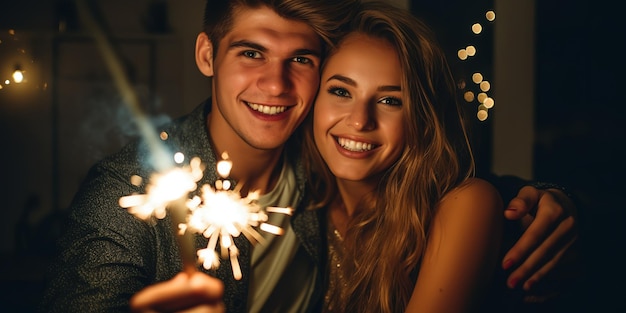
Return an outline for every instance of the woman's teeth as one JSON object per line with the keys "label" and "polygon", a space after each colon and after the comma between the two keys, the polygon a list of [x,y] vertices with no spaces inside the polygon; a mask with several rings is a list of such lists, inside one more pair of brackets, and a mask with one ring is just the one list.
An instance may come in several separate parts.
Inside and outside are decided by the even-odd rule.
{"label": "woman's teeth", "polygon": [[359,142],[353,140],[342,138],[338,138],[337,141],[341,147],[345,148],[344,149],[356,152],[362,152],[372,150],[375,146],[369,143]]}

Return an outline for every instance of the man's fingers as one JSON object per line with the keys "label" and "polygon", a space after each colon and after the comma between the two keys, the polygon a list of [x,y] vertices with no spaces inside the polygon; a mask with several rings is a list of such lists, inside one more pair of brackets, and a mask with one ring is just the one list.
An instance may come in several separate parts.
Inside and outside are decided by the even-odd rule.
{"label": "man's fingers", "polygon": [[[546,237],[553,231],[553,226],[556,222],[553,217],[546,217],[544,218],[534,218],[526,230],[514,245],[506,254],[503,260],[503,268],[508,269],[517,264],[533,251],[537,247],[541,244]],[[532,217],[528,217],[528,219],[532,219]]]}
{"label": "man's fingers", "polygon": [[131,307],[134,312],[165,312],[186,310],[199,306],[208,305],[217,307],[221,305],[224,287],[221,281],[202,273],[198,272],[190,276],[185,273],[179,273],[171,280],[148,286],[136,294],[131,299]]}
{"label": "man's fingers", "polygon": [[[509,276],[507,280],[507,285],[512,288],[516,286],[519,282],[525,281],[525,286],[529,287],[534,283],[538,281],[557,264],[563,253],[569,248],[576,238],[575,222],[572,216],[560,222],[556,228],[547,236],[543,242],[539,241],[532,241],[535,239],[528,239],[532,242],[542,242],[535,250],[534,246],[522,251],[527,252],[533,251]],[[505,258],[516,258],[515,246],[510,250],[511,256],[507,255]],[[518,244],[524,249],[523,245],[531,245],[532,243],[523,242],[524,238],[521,238]],[[532,231],[530,227],[526,233]],[[531,227],[537,225],[533,224]]]}
{"label": "man's fingers", "polygon": [[542,281],[545,277],[549,275],[556,281],[560,281],[559,277],[559,273],[555,272],[562,272],[556,270],[559,264],[564,257],[565,253],[569,252],[569,248],[573,245],[577,238],[574,237],[564,246],[559,250],[557,252],[553,258],[549,260],[540,268],[536,271],[524,282],[523,287],[524,290],[527,291],[531,290],[536,284]]}
{"label": "man's fingers", "polygon": [[531,186],[524,186],[519,192],[516,197],[511,200],[508,205],[504,213],[506,218],[510,220],[517,220],[521,218],[530,214],[534,214],[536,206],[540,199],[541,191]]}
{"label": "man's fingers", "polygon": [[[533,206],[538,206],[542,207],[536,213],[535,217],[528,215],[522,219],[523,223],[523,227],[527,227],[526,230],[512,248],[508,251],[503,260],[503,268],[508,269],[517,264],[533,251],[537,247],[558,227],[564,218],[572,216],[567,216],[565,211],[561,205],[556,200],[550,192],[544,191],[540,191],[536,194],[540,197],[538,203],[534,203]],[[524,192],[520,191],[521,198],[532,199],[532,191],[526,190]]]}

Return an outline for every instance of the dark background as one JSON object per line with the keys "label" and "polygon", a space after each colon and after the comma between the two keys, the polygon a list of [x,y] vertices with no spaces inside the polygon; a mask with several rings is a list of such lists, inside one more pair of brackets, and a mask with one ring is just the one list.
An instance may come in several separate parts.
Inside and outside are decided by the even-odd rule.
{"label": "dark background", "polygon": [[[580,256],[585,265],[576,292],[554,311],[565,312],[626,312],[626,305],[622,299],[625,289],[620,283],[626,278],[624,267],[626,207],[623,200],[626,170],[626,59],[626,31],[617,2],[582,0],[568,1],[540,0],[536,2],[536,78],[534,166],[533,175],[536,180],[562,183],[577,196],[580,214]],[[448,0],[444,1],[412,1],[412,11],[427,20],[440,36],[441,42],[451,54],[449,58],[456,73],[462,75],[473,72],[455,58],[456,51],[468,38],[456,31],[474,22],[467,17],[484,14],[483,8],[493,6],[493,1],[483,0],[472,1]],[[489,58],[477,61],[480,68],[491,68]],[[481,160],[483,166],[489,162],[488,142]],[[479,132],[491,132],[490,123],[480,123]],[[493,118],[498,118],[496,107]]]}
{"label": "dark background", "polygon": [[[620,196],[625,193],[626,158],[625,33],[617,3],[604,0],[536,0],[536,48],[534,177],[538,180],[557,182],[567,186],[578,198],[580,218],[580,257],[585,266],[575,294],[562,305],[560,312],[625,312],[626,306],[622,300],[626,278],[623,268],[625,207]],[[57,42],[83,43],[80,27],[69,1],[24,0],[18,1],[1,0],[0,8],[0,70],[4,71],[10,55],[20,54],[7,32],[10,28],[25,36],[32,53],[27,61],[40,67],[39,79],[29,81],[35,88],[23,95],[10,88],[0,89],[0,130],[4,137],[6,146],[0,157],[4,221],[0,271],[0,311],[31,312],[38,300],[42,277],[66,202],[86,166],[105,155],[118,149],[129,137],[128,133],[118,130],[120,119],[115,112],[105,114],[97,104],[89,104],[89,109],[69,106],[77,115],[67,115],[70,110],[59,99],[83,103],[74,98],[86,99],[95,94],[104,102],[115,101],[114,90],[103,67],[89,68],[101,60],[98,54],[80,45],[69,47],[65,62],[75,66],[59,68],[53,52],[66,47]],[[108,29],[122,48],[133,83],[145,98],[146,110],[155,116],[162,113],[173,118],[188,111],[204,97],[189,96],[180,82],[189,75],[181,58],[193,58],[188,53],[190,44],[167,19],[173,17],[171,1],[126,1],[113,0],[106,2],[116,19],[108,24]],[[485,8],[493,8],[493,1],[423,0],[410,3],[412,11],[423,18],[436,30],[458,77],[474,71],[455,59],[457,48],[465,44],[467,35],[460,31],[472,23],[473,16],[484,14]],[[481,139],[479,164],[484,168],[490,163],[490,120],[475,125]],[[489,57],[484,57],[473,64],[488,72],[492,65]],[[480,45],[492,45],[488,27]],[[58,24],[65,20],[65,32],[60,35]],[[83,154],[77,154],[73,145],[82,145],[80,151],[89,150]],[[83,134],[97,129],[100,136]],[[497,119],[497,107],[491,118]],[[78,123],[79,119],[93,124]]]}

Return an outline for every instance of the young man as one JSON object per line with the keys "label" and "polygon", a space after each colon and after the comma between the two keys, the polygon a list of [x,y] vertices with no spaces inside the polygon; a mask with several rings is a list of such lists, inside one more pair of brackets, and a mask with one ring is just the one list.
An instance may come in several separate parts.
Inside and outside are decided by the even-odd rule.
{"label": "young man", "polygon": [[[241,280],[234,280],[229,262],[224,262],[213,274],[224,284],[200,272],[189,275],[182,272],[175,235],[171,230],[169,216],[152,224],[137,219],[118,205],[120,197],[145,190],[128,183],[132,174],[150,178],[152,169],[144,162],[147,156],[142,143],[129,144],[121,152],[102,161],[92,169],[72,205],[67,231],[60,243],[60,256],[51,273],[43,304],[45,312],[91,311],[127,312],[131,296],[135,295],[131,306],[138,312],[172,311],[193,308],[222,310],[222,299],[227,312],[297,312],[316,311],[321,299],[323,249],[316,212],[303,210],[308,200],[302,191],[305,178],[298,166],[297,143],[290,140],[312,105],[318,86],[321,65],[327,45],[332,42],[358,1],[351,0],[302,0],[208,1],[205,16],[205,30],[197,37],[196,60],[201,73],[212,78],[212,97],[192,112],[164,129],[169,135],[165,142],[172,151],[182,151],[188,158],[199,156],[207,167],[199,185],[212,184],[218,177],[215,170],[216,157],[227,151],[233,164],[231,177],[243,186],[242,195],[253,189],[261,192],[261,205],[297,207],[294,217],[273,221],[287,231],[282,237],[268,236],[266,245],[252,247],[242,235],[236,239],[243,276]],[[508,282],[538,279],[553,267],[559,256],[569,246],[557,243],[574,227],[561,221],[574,221],[549,191],[526,188],[511,203],[510,218],[521,218],[539,202],[537,219],[504,259],[505,266],[521,265]],[[196,236],[196,248],[204,248],[208,242],[201,236]],[[557,257],[548,261],[542,257],[557,252]]]}

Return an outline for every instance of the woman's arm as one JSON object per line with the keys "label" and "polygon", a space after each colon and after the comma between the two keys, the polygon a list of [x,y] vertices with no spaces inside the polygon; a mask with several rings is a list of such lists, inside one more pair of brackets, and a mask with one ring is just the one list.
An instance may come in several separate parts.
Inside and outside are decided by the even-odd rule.
{"label": "woman's arm", "polygon": [[496,189],[486,181],[479,179],[470,179],[461,186],[448,193],[441,201],[431,224],[425,253],[423,257],[416,285],[407,308],[407,312],[452,312],[456,313],[473,311],[481,301],[489,285],[498,260],[500,243],[502,236],[502,201]]}

